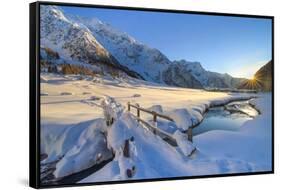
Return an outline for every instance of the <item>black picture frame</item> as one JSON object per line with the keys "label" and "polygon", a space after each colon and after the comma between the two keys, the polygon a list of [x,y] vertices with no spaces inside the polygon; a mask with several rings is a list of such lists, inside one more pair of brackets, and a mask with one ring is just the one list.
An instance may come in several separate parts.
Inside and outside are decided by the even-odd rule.
{"label": "black picture frame", "polygon": [[[227,13],[209,12],[193,11],[181,10],[159,9],[153,8],[131,7],[119,6],[99,5],[71,3],[51,2],[39,2],[29,3],[29,30],[30,58],[30,62],[29,69],[30,67],[29,96],[29,107],[30,105],[29,120],[30,125],[29,128],[29,183],[32,188],[50,188],[61,187],[84,186],[92,185],[115,184],[158,181],[175,180],[218,177],[243,176],[247,175],[274,174],[274,16],[239,14]],[[155,12],[183,13],[199,15],[205,15],[228,16],[234,17],[257,18],[261,18],[270,19],[272,23],[272,79],[272,139],[272,170],[270,171],[257,172],[241,173],[221,174],[213,175],[191,176],[182,177],[164,178],[134,180],[117,181],[99,182],[77,184],[49,185],[42,186],[40,183],[40,63],[40,12],[40,5],[46,5],[69,6],[77,7],[100,8],[123,10],[148,11]]]}

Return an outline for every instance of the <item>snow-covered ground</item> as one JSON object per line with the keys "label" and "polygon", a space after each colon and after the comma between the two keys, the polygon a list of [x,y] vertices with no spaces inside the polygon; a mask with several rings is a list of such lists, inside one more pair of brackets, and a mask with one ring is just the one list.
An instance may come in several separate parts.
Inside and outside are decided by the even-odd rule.
{"label": "snow-covered ground", "polygon": [[272,117],[271,98],[271,94],[269,93],[263,95],[259,98],[254,100],[253,99],[251,103],[262,113],[253,120],[250,120],[243,124],[239,131],[211,131],[207,133],[204,133],[194,137],[194,143],[197,148],[209,156],[217,158],[234,159],[242,160],[247,162],[252,165],[254,171],[266,171],[271,170],[272,149],[271,145],[272,141]]}
{"label": "snow-covered ground", "polygon": [[[192,143],[183,138],[183,131],[200,122],[206,109],[211,106],[223,104],[236,99],[246,98],[251,95],[243,94],[225,93],[165,86],[133,79],[113,79],[109,77],[84,77],[71,75],[65,76],[47,73],[41,73],[41,152],[49,155],[42,163],[47,163],[59,159],[54,175],[58,178],[78,172],[113,156],[112,151],[115,155],[114,160],[110,162],[100,170],[79,182],[89,182],[128,179],[128,168],[132,179],[137,179],[216,174],[271,170],[271,96],[263,94],[251,102],[261,111],[261,115],[245,123],[239,131],[212,131],[197,135]],[[173,147],[151,132],[142,127],[127,110],[127,102],[137,103],[142,107],[163,113],[174,119],[175,123],[167,122],[160,120],[157,126],[172,135],[177,141],[178,147]],[[104,104],[108,99],[111,107],[120,111],[112,127],[106,127],[104,119]],[[122,150],[126,139],[129,139],[129,157],[124,157]],[[150,115],[141,112],[141,117],[148,121],[152,119]],[[196,147],[195,153],[191,157],[187,156]]]}
{"label": "snow-covered ground", "polygon": [[[195,112],[203,113],[210,105],[217,104],[229,101],[231,99],[246,95],[231,94],[216,92],[207,92],[203,90],[180,88],[165,86],[134,79],[130,80],[126,79],[111,79],[110,77],[96,78],[87,77],[83,80],[77,80],[81,78],[77,76],[66,76],[51,74],[47,74],[41,73],[41,110],[42,122],[46,123],[58,122],[63,124],[70,123],[77,123],[81,121],[89,120],[102,117],[102,109],[99,109],[100,100],[93,100],[94,97],[101,98],[107,96],[111,96],[118,102],[125,106],[127,105],[127,102],[135,103],[139,103],[141,107],[149,108],[150,106],[161,105],[162,109],[166,112],[184,108],[188,110],[191,113],[196,114]],[[63,95],[69,93],[69,95]]]}

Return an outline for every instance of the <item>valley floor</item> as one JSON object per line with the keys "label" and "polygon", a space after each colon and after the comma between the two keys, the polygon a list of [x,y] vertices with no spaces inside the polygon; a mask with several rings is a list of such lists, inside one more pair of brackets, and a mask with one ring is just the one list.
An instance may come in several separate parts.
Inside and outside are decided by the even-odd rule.
{"label": "valley floor", "polygon": [[[250,101],[262,113],[244,124],[239,131],[231,131],[215,130],[195,136],[193,144],[179,140],[178,135],[192,126],[200,123],[206,110],[212,106],[224,104],[230,101],[248,98],[252,95],[245,94],[218,92],[209,92],[201,90],[171,87],[142,81],[134,79],[115,79],[104,77],[85,77],[69,75],[65,76],[47,73],[41,73],[41,153],[49,155],[41,164],[45,164],[54,161],[58,161],[54,174],[55,178],[61,178],[88,168],[103,161],[113,157],[112,150],[115,154],[114,159],[98,171],[80,181],[81,183],[114,180],[128,180],[127,168],[133,168],[133,175],[131,179],[157,178],[187,176],[232,173],[238,173],[258,171],[271,171],[271,138],[271,94],[258,94],[256,99]],[[142,107],[170,116],[174,119],[175,124],[160,122],[158,127],[169,133],[177,139],[179,147],[173,147],[146,129],[139,126],[132,114],[126,111],[128,102],[137,103]],[[106,127],[104,120],[104,108],[101,103],[109,98],[114,101],[112,110],[122,107],[123,111],[116,119],[115,123],[110,128]],[[123,148],[123,140],[134,137],[130,143],[130,158],[124,157],[119,150]],[[195,147],[197,152],[191,156],[187,156],[186,151]],[[142,113],[141,117],[148,121],[152,120],[151,116]]]}

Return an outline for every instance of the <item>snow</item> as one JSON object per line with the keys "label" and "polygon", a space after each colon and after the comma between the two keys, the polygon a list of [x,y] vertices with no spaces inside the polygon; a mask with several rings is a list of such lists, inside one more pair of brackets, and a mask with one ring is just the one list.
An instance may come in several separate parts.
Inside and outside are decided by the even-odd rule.
{"label": "snow", "polygon": [[124,32],[120,31],[109,24],[105,23],[101,21],[97,18],[90,18],[90,19],[72,16],[71,18],[76,22],[81,23],[79,24],[88,29],[102,45],[104,47],[119,61],[119,63],[129,68],[134,71],[138,72],[144,78],[149,81],[162,82],[160,73],[167,68],[168,64],[170,64],[170,60],[163,54],[158,50],[154,48],[151,48],[144,44],[136,40],[132,37]]}
{"label": "snow", "polygon": [[215,72],[213,72],[205,70],[199,62],[192,62],[184,60],[179,60],[181,61],[174,61],[173,64],[177,64],[183,71],[183,69],[187,71],[198,81],[199,81],[204,88],[229,88],[231,89],[236,88],[237,84],[238,84],[245,79],[240,78],[236,78],[231,76],[227,74],[223,74]]}
{"label": "snow", "polygon": [[118,161],[118,163],[120,171],[120,175],[117,177],[121,180],[124,180],[129,178],[128,176],[134,174],[128,174],[127,171],[130,170],[132,171],[135,166],[134,165],[133,161],[131,159],[127,158],[122,155],[118,156],[117,155]]}
{"label": "snow", "polygon": [[193,144],[189,141],[188,142],[186,134],[184,134],[178,130],[173,134],[174,139],[175,138],[178,145],[180,149],[183,153],[186,157],[187,156],[191,155],[192,152],[195,148]]}
{"label": "snow", "polygon": [[101,103],[101,105],[103,109],[104,113],[104,117],[106,121],[110,121],[111,119],[116,120],[120,117],[124,109],[124,107],[120,104],[114,100],[115,99],[108,96],[104,98],[104,99]]}
{"label": "snow", "polygon": [[108,146],[109,146],[115,150],[115,151],[119,151],[119,149],[123,147],[125,140],[131,138],[129,127],[131,127],[127,125],[124,120],[121,120],[119,119],[111,126],[108,132],[107,141],[108,139]]}
{"label": "snow", "polygon": [[[127,168],[132,168],[132,166],[135,166],[136,173],[132,179],[156,177],[161,175],[164,171],[169,170],[174,168],[174,172],[169,172],[175,174],[178,167],[173,166],[173,161],[172,157],[175,157],[177,159],[181,159],[181,155],[176,150],[156,136],[149,131],[137,125],[130,115],[129,113],[124,113],[118,121],[110,129],[109,133],[117,132],[114,127],[122,126],[122,127],[126,128],[128,134],[131,135],[124,137],[120,132],[118,136],[123,140],[128,138],[133,135],[134,141],[130,143],[130,157],[125,159],[120,150],[120,145],[122,148],[122,143],[115,147],[117,152],[118,153],[114,162],[118,161],[118,167],[112,164],[111,166],[115,167],[114,176],[111,175],[112,179],[123,179],[123,180],[128,178],[124,173]],[[80,182],[88,182],[92,180],[97,177],[95,173]],[[166,160],[168,165],[164,166],[162,160]],[[109,144],[115,143],[115,141],[109,140]],[[130,125],[130,123],[133,124],[135,125]],[[158,158],[159,153],[160,157]],[[119,121],[123,121],[122,123]],[[157,170],[155,166],[157,166]],[[157,157],[154,156],[157,155]],[[110,170],[113,171],[113,169]]]}
{"label": "snow", "polygon": [[[63,75],[43,73],[41,75],[45,82],[41,82],[41,92],[49,94],[47,96],[41,97],[41,112],[43,120],[44,121],[67,124],[72,123],[77,123],[82,121],[91,120],[94,118],[103,118],[103,109],[101,109],[101,103],[103,97],[113,97],[117,102],[126,107],[128,102],[135,103],[139,103],[141,107],[148,108],[155,105],[161,105],[163,111],[168,112],[177,109],[188,109],[192,115],[197,115],[199,121],[201,116],[211,104],[212,102],[221,103],[225,103],[231,98],[240,98],[240,95],[217,92],[208,92],[201,90],[163,86],[158,84],[129,78],[119,79],[115,79],[108,77],[104,77],[98,76],[91,79],[86,78],[84,79],[74,75]],[[64,96],[60,96],[60,91],[72,93],[72,95]],[[90,100],[92,96],[100,97],[101,100]],[[141,94],[141,97],[135,98],[132,96],[135,94]],[[143,114],[144,119],[150,117],[144,114]],[[86,94],[83,92],[91,92],[91,94]]]}
{"label": "snow", "polygon": [[245,113],[246,114],[250,116],[250,117],[254,117],[258,115],[258,111],[254,108],[253,108],[250,106],[246,105],[242,103],[238,104],[238,103],[233,104],[231,103],[226,106],[225,107],[228,111],[237,112]]}
{"label": "snow", "polygon": [[108,159],[111,155],[109,151],[105,149],[105,138],[104,134],[99,131],[95,131],[94,128],[88,128],[87,130],[83,131],[83,132],[80,136],[78,141],[64,156],[58,163],[56,166],[56,170],[53,174],[57,177],[61,177],[66,176],[90,167],[104,160]]}
{"label": "snow", "polygon": [[178,127],[184,131],[186,131],[189,127],[193,126],[193,118],[189,112],[188,113],[187,109],[176,109],[172,111],[168,114],[168,115],[174,120]]}
{"label": "snow", "polygon": [[[40,73],[45,82],[41,82],[41,91],[49,96],[41,96],[41,152],[49,155],[43,162],[47,163],[59,159],[55,173],[55,177],[62,177],[83,170],[111,157],[111,150],[115,153],[114,159],[101,169],[79,182],[86,182],[137,179],[144,179],[185,176],[232,173],[239,172],[266,171],[271,169],[271,109],[270,94],[257,94],[258,98],[249,102],[262,112],[259,116],[247,122],[237,131],[211,131],[195,136],[192,143],[187,140],[182,132],[193,124],[201,121],[206,110],[211,106],[224,104],[234,100],[244,99],[253,96],[248,94],[243,94],[219,92],[211,92],[193,89],[170,87],[130,78],[113,78],[109,76],[83,77],[76,75],[62,75],[46,73]],[[167,122],[160,118],[156,126],[170,133],[176,140],[179,147],[174,147],[167,143],[137,122],[131,114],[136,114],[133,110],[126,112],[127,102],[137,103],[142,107],[167,115],[173,118],[176,122]],[[112,126],[106,126],[104,118],[104,109],[110,117],[116,118]],[[124,143],[129,138],[129,157],[124,157],[123,153]],[[151,115],[141,113],[141,118],[147,121],[151,121]],[[65,96],[60,95],[60,91],[72,93]],[[132,170],[132,177],[128,177],[127,170]],[[196,151],[191,155],[190,154],[195,147]],[[103,133],[108,137],[106,142]],[[141,94],[137,98],[132,95]],[[90,98],[94,96],[99,98]]]}
{"label": "snow", "polygon": [[[119,168],[119,174],[118,179],[127,179],[133,175],[134,175],[135,169],[136,168],[134,159],[137,155],[135,144],[132,142],[135,140],[134,135],[134,131],[136,127],[140,127],[136,121],[131,117],[130,113],[122,113],[122,114],[113,125],[109,128],[108,132],[108,136],[107,138],[109,147],[112,148],[115,153],[115,158],[118,162]],[[125,141],[128,141],[128,145],[129,147],[128,152],[129,152],[127,156],[123,153],[125,146]],[[129,170],[130,174],[128,174],[128,170]]]}
{"label": "snow", "polygon": [[[91,33],[88,28],[81,27],[79,23],[74,22],[71,18],[66,17],[59,7],[55,6],[42,5],[40,11],[40,43],[41,49],[40,54],[42,58],[46,58],[46,52],[42,51],[43,48],[48,48],[55,52],[59,54],[60,59],[52,60],[52,63],[57,65],[62,64],[70,64],[81,65],[93,71],[100,73],[104,71],[110,72],[110,66],[118,64],[112,57],[110,53],[103,47]],[[123,74],[124,70],[120,69],[119,72]],[[104,61],[99,61],[102,59]]]}
{"label": "snow", "polygon": [[[78,183],[84,183],[96,181],[139,179],[145,179],[169,177],[173,177],[198,175],[218,174],[240,172],[248,172],[253,170],[252,165],[242,160],[228,159],[222,158],[218,159],[210,157],[199,151],[191,157],[185,156],[190,154],[194,147],[191,143],[183,139],[183,135],[178,130],[174,135],[177,139],[180,145],[179,150],[171,146],[149,131],[142,127],[138,126],[132,118],[129,113],[124,113],[114,126],[112,126],[110,130],[112,130],[116,127],[122,126],[122,132],[126,132],[131,135],[125,137],[120,133],[116,135],[124,140],[131,136],[135,137],[133,143],[129,142],[133,149],[130,149],[130,158],[125,158],[122,154],[120,147],[122,147],[122,143],[115,147],[117,154],[114,161],[107,164],[104,168],[82,180]],[[132,178],[128,178],[125,172],[129,168],[135,166],[135,173]],[[115,143],[116,141],[109,140],[109,144]],[[113,133],[118,133],[115,129]],[[127,125],[130,123],[135,125]]]}
{"label": "snow", "polygon": [[103,118],[94,120],[76,124],[77,125],[67,125],[63,126],[53,125],[41,125],[41,153],[45,153],[49,156],[42,163],[48,163],[59,160],[56,166],[54,174],[57,178],[60,177],[66,176],[90,167],[98,163],[103,160],[109,159],[111,156],[111,152],[107,148],[104,132],[106,131],[105,124]]}
{"label": "snow", "polygon": [[151,111],[153,111],[157,113],[161,113],[159,114],[163,113],[163,109],[161,105],[154,105],[148,108],[147,109]]}
{"label": "snow", "polygon": [[272,148],[271,144],[272,136],[272,130],[271,126],[272,122],[271,117],[271,93],[265,94],[251,102],[260,110],[261,114],[262,115],[258,115],[255,119],[247,121],[241,128],[239,131],[212,131],[195,136],[193,140],[196,147],[201,151],[210,156],[220,158],[225,158],[229,159],[233,158],[245,161],[252,164],[254,167],[255,171],[266,171],[271,170]]}

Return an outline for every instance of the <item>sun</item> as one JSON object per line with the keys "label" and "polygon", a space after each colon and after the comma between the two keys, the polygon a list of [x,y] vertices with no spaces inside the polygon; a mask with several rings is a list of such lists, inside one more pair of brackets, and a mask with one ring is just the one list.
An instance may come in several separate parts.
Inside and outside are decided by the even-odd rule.
{"label": "sun", "polygon": [[255,75],[253,76],[248,80],[251,80],[253,82],[257,82],[258,80],[258,79]]}
{"label": "sun", "polygon": [[259,89],[262,85],[262,83],[260,77],[256,75],[255,75],[250,79],[248,79],[245,83],[245,87],[249,89]]}

